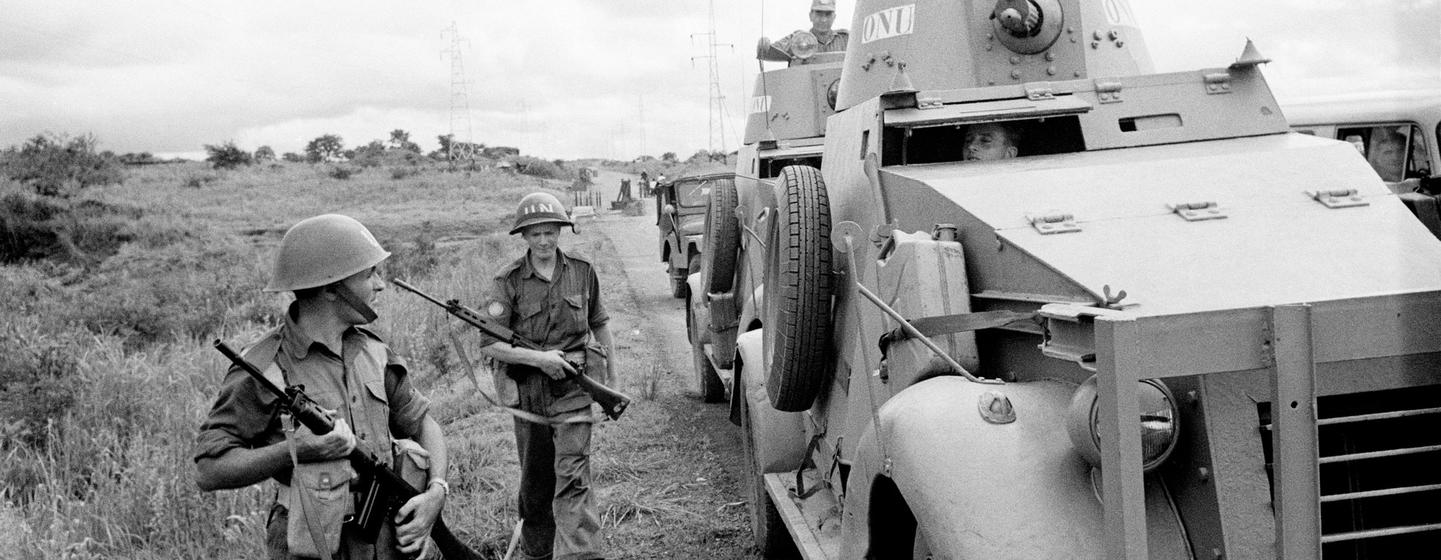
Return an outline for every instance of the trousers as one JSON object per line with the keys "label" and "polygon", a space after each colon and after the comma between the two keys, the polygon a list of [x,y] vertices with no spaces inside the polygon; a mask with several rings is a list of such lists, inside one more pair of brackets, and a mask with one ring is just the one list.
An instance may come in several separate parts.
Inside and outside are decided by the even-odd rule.
{"label": "trousers", "polygon": [[[600,551],[600,523],[596,510],[590,462],[591,423],[583,423],[551,425],[537,424],[515,418],[514,428],[521,472],[518,507],[522,523],[520,557],[529,560],[590,560],[604,558]],[[570,411],[546,411],[556,416],[571,416],[588,412],[587,407]],[[556,395],[555,402],[566,402],[571,395]]]}

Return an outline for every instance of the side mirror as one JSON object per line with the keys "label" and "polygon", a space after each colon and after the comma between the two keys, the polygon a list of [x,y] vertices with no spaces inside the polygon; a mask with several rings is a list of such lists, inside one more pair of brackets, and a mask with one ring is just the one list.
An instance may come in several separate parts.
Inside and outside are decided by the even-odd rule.
{"label": "side mirror", "polygon": [[676,208],[673,204],[669,204],[669,203],[663,206],[662,212],[668,216],[674,216],[677,212]]}

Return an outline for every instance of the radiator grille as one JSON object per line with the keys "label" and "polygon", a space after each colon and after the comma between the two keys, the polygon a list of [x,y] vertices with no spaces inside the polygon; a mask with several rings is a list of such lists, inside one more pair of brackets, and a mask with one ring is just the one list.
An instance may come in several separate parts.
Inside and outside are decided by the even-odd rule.
{"label": "radiator grille", "polygon": [[[1327,560],[1354,560],[1408,557],[1418,550],[1441,550],[1441,386],[1428,386],[1323,397],[1317,403],[1322,556]],[[1269,402],[1260,404],[1261,432],[1268,477],[1272,478],[1274,496],[1273,459]]]}

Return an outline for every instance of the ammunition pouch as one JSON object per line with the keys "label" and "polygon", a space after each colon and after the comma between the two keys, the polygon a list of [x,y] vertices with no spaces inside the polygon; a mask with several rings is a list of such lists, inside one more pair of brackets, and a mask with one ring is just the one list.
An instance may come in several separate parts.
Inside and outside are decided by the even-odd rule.
{"label": "ammunition pouch", "polygon": [[281,486],[281,492],[289,495],[280,498],[281,503],[290,509],[287,531],[287,543],[291,555],[326,558],[336,555],[339,551],[342,526],[355,507],[350,485],[357,475],[346,458],[332,461],[296,464],[293,472],[290,486]]}

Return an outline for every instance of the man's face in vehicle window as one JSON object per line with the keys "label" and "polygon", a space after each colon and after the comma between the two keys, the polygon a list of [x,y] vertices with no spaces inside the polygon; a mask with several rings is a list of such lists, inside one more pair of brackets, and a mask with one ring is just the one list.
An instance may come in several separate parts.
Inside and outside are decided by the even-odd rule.
{"label": "man's face in vehicle window", "polygon": [[1368,161],[1384,181],[1391,182],[1401,181],[1404,177],[1404,165],[1406,145],[1405,136],[1389,128],[1374,130],[1367,154]]}
{"label": "man's face in vehicle window", "polygon": [[965,134],[963,143],[965,160],[989,160],[1004,159],[1016,157],[1018,150],[1008,129],[1000,124],[982,124],[969,127]]}

